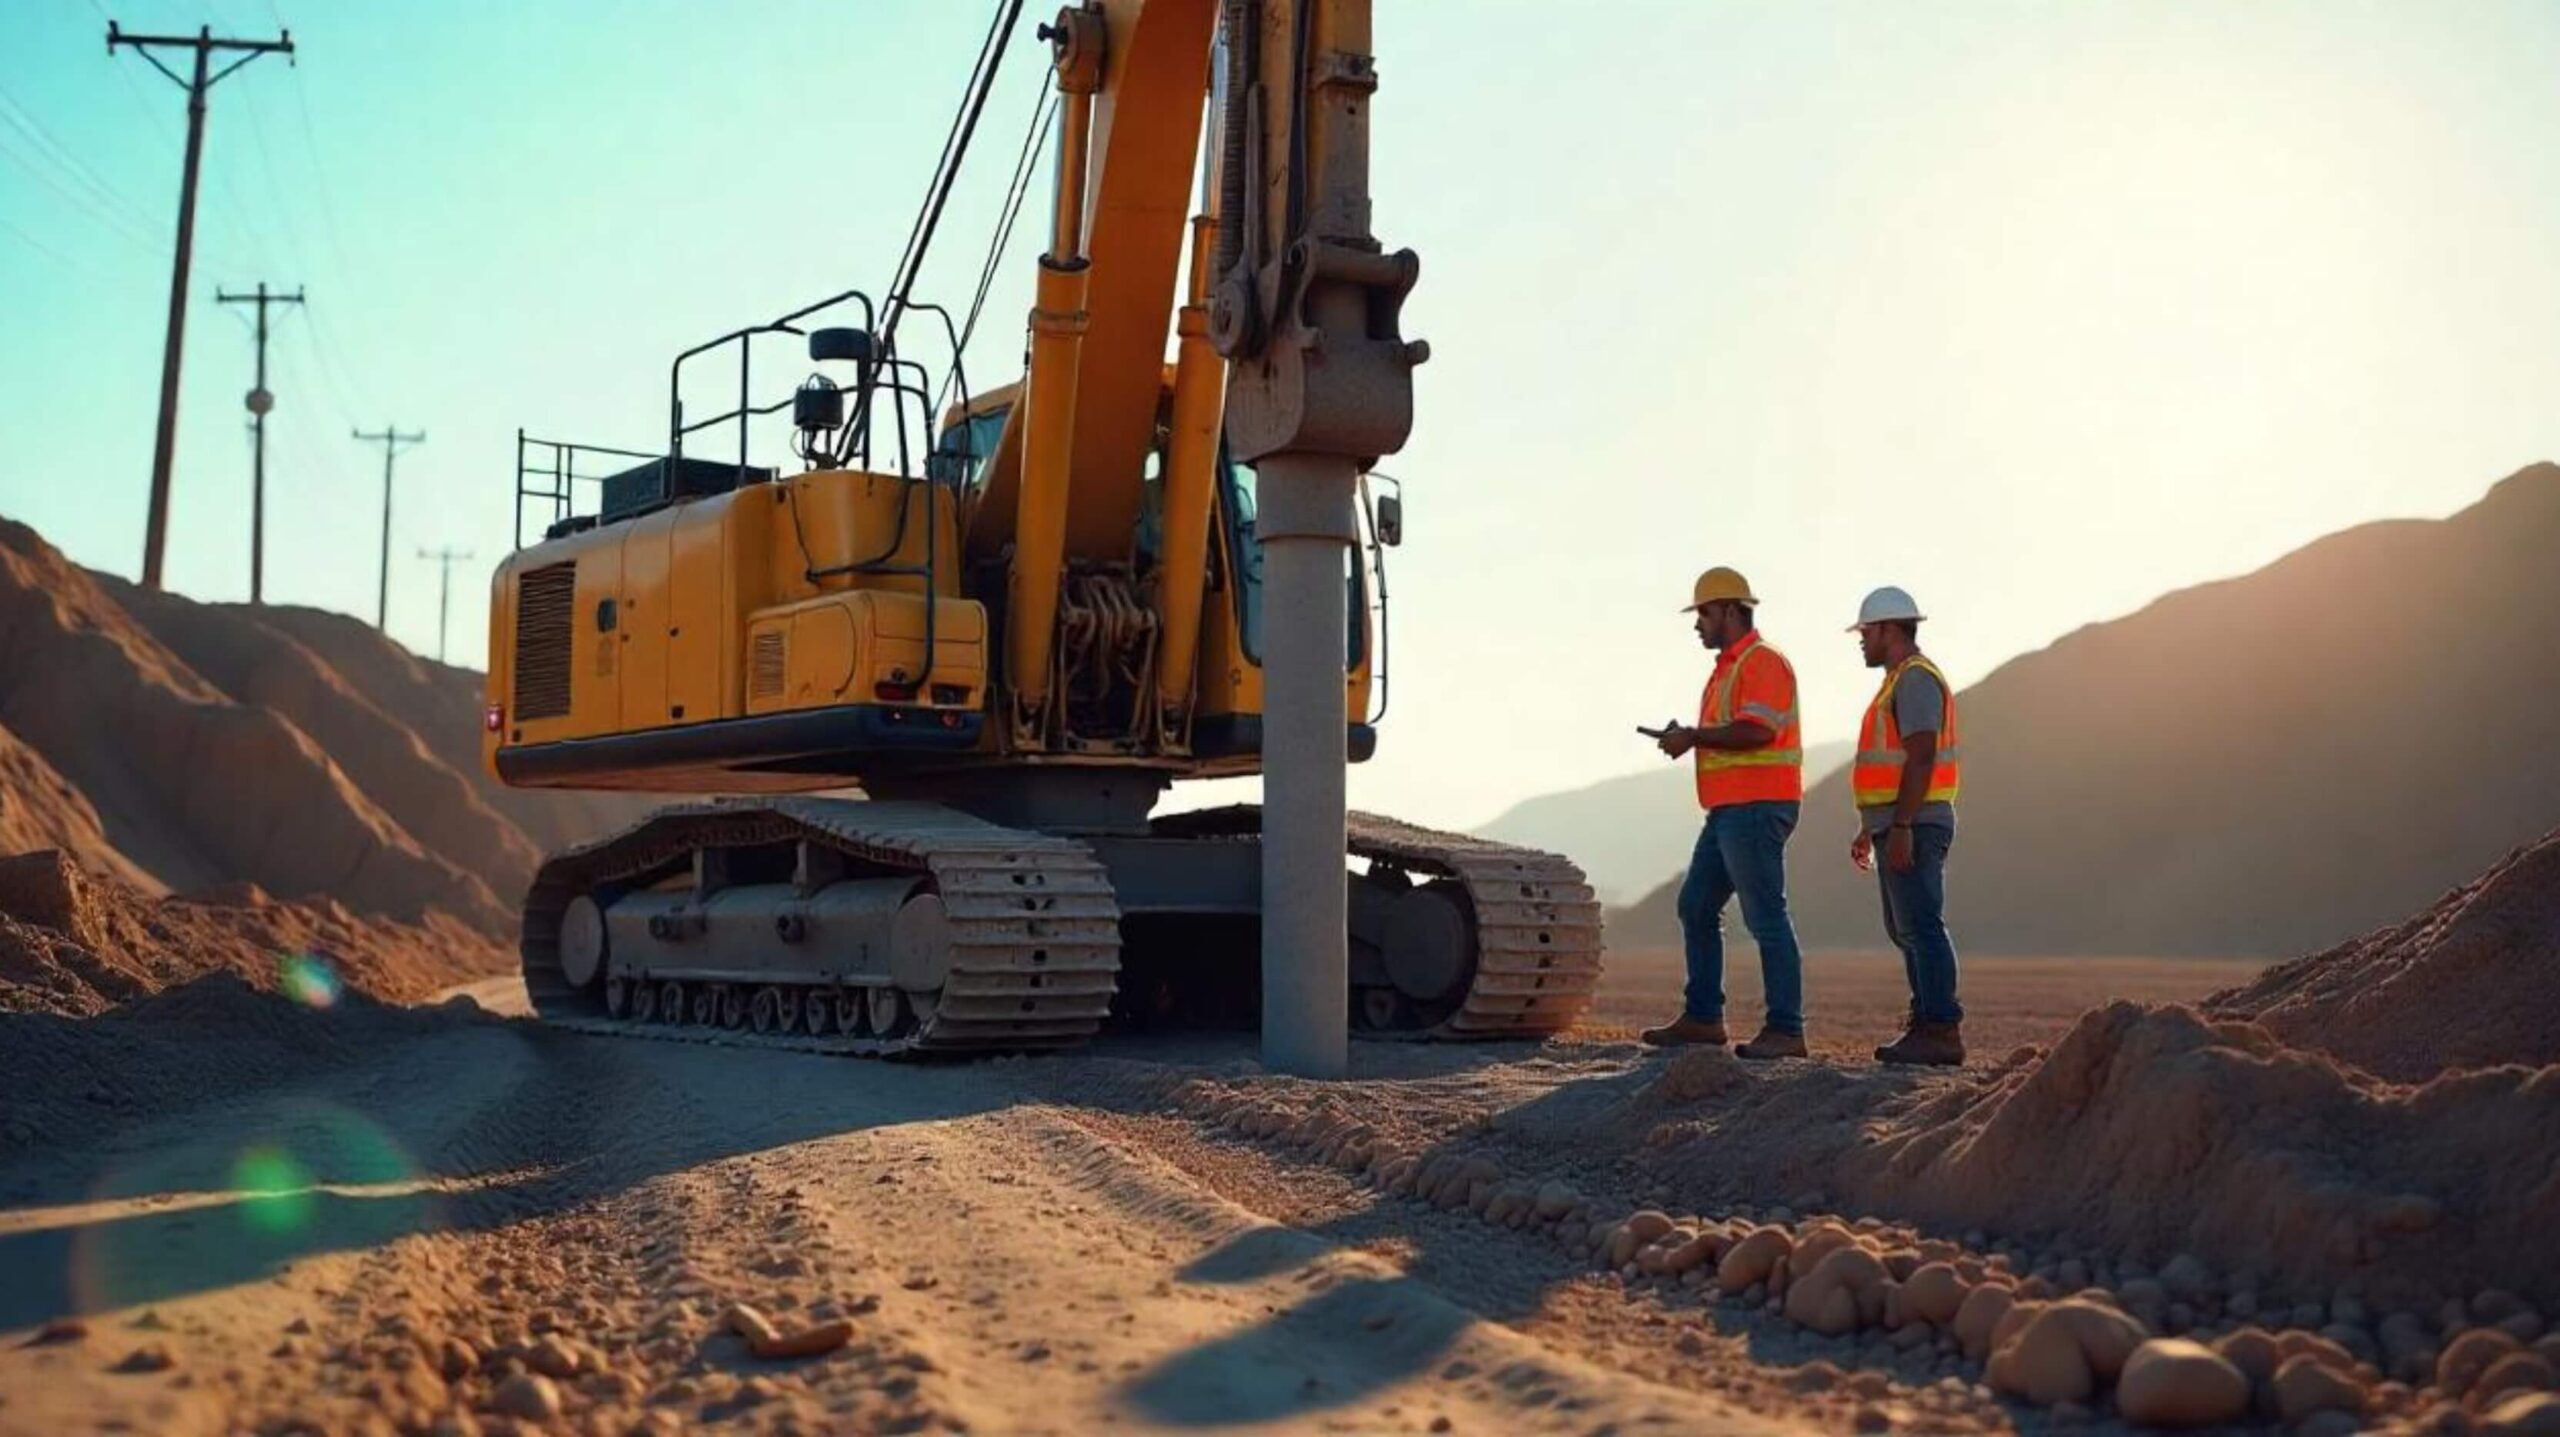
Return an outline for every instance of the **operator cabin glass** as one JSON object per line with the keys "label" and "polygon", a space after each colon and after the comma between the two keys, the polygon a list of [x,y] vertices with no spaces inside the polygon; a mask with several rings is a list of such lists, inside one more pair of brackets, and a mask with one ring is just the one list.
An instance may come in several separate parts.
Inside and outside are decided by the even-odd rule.
{"label": "operator cabin glass", "polygon": [[[1239,556],[1240,582],[1227,586],[1234,595],[1243,647],[1247,658],[1260,663],[1259,629],[1262,606],[1262,550],[1256,534],[1256,472],[1251,466],[1234,464],[1222,440],[1219,453],[1219,486],[1231,553]],[[997,447],[1009,409],[1000,408],[971,417],[944,430],[937,442],[929,471],[932,478],[967,494],[983,485],[986,467]],[[1161,478],[1162,448],[1150,449],[1142,482],[1142,498],[1136,546],[1142,561],[1151,564],[1161,545]],[[1348,631],[1346,669],[1357,669],[1365,654],[1365,571],[1359,559],[1360,544],[1345,552]],[[1364,528],[1371,521],[1362,514]]]}

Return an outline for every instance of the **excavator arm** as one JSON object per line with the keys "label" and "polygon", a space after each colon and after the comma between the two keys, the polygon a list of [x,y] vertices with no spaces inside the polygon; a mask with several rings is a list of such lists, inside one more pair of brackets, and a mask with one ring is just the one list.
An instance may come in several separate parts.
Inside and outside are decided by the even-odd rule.
{"label": "excavator arm", "polygon": [[[1386,252],[1371,232],[1367,127],[1377,83],[1367,0],[1086,0],[1047,25],[1062,107],[1051,245],[1041,259],[1024,391],[1001,452],[1019,465],[970,539],[973,551],[1009,547],[1004,653],[1008,743],[1021,752],[1050,748],[1057,732],[1062,600],[1071,585],[1133,584],[1133,596],[1100,607],[1142,624],[1156,658],[1151,697],[1157,737],[1182,724],[1194,681],[1220,411],[1232,457],[1255,464],[1263,565],[1264,1010],[1272,1060],[1311,1072],[1339,1071],[1345,1057],[1345,729],[1341,663],[1349,639],[1342,584],[1358,535],[1355,501],[1360,473],[1404,442],[1412,423],[1411,372],[1428,348],[1402,339],[1398,316],[1419,269],[1411,251]],[[1215,127],[1206,155],[1208,213],[1193,222],[1191,280],[1175,324],[1175,374],[1164,458],[1163,548],[1141,620],[1130,562],[1145,458],[1155,442],[1167,317],[1183,232],[1180,217],[1205,98]]]}
{"label": "excavator arm", "polygon": [[[967,527],[973,557],[1007,560],[1003,669],[1009,747],[1035,753],[1057,746],[1061,596],[1080,573],[1106,584],[1125,578],[1152,634],[1155,738],[1180,738],[1190,715],[1207,571],[1221,418],[1232,458],[1264,463],[1265,541],[1298,501],[1290,456],[1327,456],[1320,506],[1328,544],[1354,541],[1351,492],[1360,468],[1400,446],[1411,424],[1410,370],[1426,353],[1397,334],[1397,314],[1418,266],[1408,251],[1387,256],[1368,232],[1367,107],[1376,83],[1365,0],[1090,0],[1044,25],[1061,98],[1055,197],[1029,330],[1029,368]],[[1144,471],[1162,428],[1161,546],[1142,593],[1132,564]],[[1184,221],[1205,101],[1211,127],[1201,190],[1207,211]],[[1170,317],[1176,356],[1168,406],[1161,368]],[[1188,282],[1174,303],[1188,238]]]}

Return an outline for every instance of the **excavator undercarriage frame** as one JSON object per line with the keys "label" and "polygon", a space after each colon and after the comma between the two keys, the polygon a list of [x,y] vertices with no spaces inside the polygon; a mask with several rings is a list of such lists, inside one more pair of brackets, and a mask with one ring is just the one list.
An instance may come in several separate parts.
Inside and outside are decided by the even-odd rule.
{"label": "excavator undercarriage frame", "polygon": [[[1260,904],[1259,812],[1250,806],[1171,815],[1134,830],[1066,834],[998,824],[943,804],[813,797],[710,800],[665,808],[627,830],[554,856],[539,871],[524,908],[521,950],[530,999],[545,1019],[589,1030],[878,1056],[917,1057],[1072,1047],[1114,1020],[1130,1026],[1218,1026],[1251,1020],[1249,951]],[[1599,910],[1577,868],[1553,855],[1353,814],[1349,850],[1369,871],[1347,874],[1353,1031],[1376,1037],[1534,1038],[1564,1029],[1588,1006],[1600,967]]]}

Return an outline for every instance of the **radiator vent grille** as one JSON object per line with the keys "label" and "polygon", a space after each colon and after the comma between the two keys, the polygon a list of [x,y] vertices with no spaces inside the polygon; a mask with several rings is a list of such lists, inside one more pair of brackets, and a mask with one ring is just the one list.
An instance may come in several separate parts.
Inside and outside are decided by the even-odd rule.
{"label": "radiator vent grille", "polygon": [[777,628],[757,633],[753,638],[751,655],[750,698],[777,698],[783,696],[786,679],[786,653],[784,632]]}
{"label": "radiator vent grille", "polygon": [[517,581],[513,683],[515,716],[521,721],[565,717],[571,710],[571,655],[576,586],[576,564],[574,560],[527,571]]}

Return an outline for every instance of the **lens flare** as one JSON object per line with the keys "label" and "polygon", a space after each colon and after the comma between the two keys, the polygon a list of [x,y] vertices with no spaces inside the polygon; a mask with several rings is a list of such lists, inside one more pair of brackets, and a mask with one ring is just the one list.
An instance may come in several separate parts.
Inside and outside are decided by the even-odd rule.
{"label": "lens flare", "polygon": [[312,1176],[289,1152],[278,1146],[258,1145],[243,1151],[232,1165],[231,1186],[241,1194],[241,1217],[250,1228],[269,1233],[287,1233],[303,1227],[313,1207]]}
{"label": "lens flare", "polygon": [[280,991],[293,1001],[317,1010],[325,1010],[335,1005],[341,991],[341,981],[327,958],[311,953],[289,953],[278,959],[278,986]]}
{"label": "lens flare", "polygon": [[[252,1097],[217,1115],[168,1124],[100,1174],[88,1197],[98,1212],[66,1232],[63,1281],[73,1311],[102,1312],[268,1278],[311,1253],[369,1246],[440,1225],[441,1197],[420,1183],[427,1174],[396,1137],[371,1118],[337,1104],[289,1094]],[[154,1201],[165,1195],[188,1198],[179,1204]]]}

